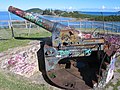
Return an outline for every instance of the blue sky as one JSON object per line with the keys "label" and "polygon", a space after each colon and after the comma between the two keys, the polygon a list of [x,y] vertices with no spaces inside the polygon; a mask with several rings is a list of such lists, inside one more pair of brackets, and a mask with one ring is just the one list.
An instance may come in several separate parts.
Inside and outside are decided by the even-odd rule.
{"label": "blue sky", "polygon": [[36,8],[47,9],[45,8],[60,9],[74,10],[87,11],[102,11],[100,10],[105,11],[120,11],[120,0],[0,0],[0,11],[5,11],[7,10],[9,6],[14,6],[22,9],[25,10],[32,8]]}

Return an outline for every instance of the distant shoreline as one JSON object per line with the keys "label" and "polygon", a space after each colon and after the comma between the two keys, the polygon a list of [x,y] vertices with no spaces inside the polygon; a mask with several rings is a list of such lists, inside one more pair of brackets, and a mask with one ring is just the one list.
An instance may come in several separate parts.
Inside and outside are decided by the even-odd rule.
{"label": "distant shoreline", "polygon": [[[61,20],[61,21],[64,21],[64,20],[66,21],[66,20],[76,20],[77,22],[78,20],[84,21],[90,18],[89,17],[87,17],[87,14],[85,15],[83,14],[84,15],[78,14],[78,15],[82,15],[77,18],[71,16],[71,17],[69,16],[69,17],[65,16],[63,17],[63,16],[59,16],[59,15],[42,15],[42,16],[45,16],[46,19],[48,19],[48,20],[56,20],[56,21],[58,20],[59,21]],[[10,13],[10,17],[9,17],[9,14],[8,11],[0,11],[0,20],[10,20],[10,17],[11,17],[12,20],[25,20],[23,18],[21,18],[11,13]],[[104,13],[106,13],[108,15],[108,13],[114,14],[118,12],[103,12],[103,16],[105,16],[105,18],[104,19],[106,19],[106,17]],[[98,17],[98,20],[95,21],[103,21],[103,17]],[[93,13],[96,14],[97,17],[97,13],[101,13],[102,14],[101,12],[85,12],[85,13]],[[110,22],[117,22],[113,20],[113,21]],[[95,16],[93,16],[93,18],[95,18]],[[99,18],[102,20],[99,20]],[[82,13],[84,13],[83,11]],[[83,16],[83,18],[81,16]],[[92,21],[92,19],[90,19]],[[86,19],[85,16],[86,16]],[[119,18],[117,19],[118,20]],[[94,22],[94,19],[93,19]],[[105,20],[105,21],[107,21]],[[120,13],[119,13],[120,14]],[[39,15],[39,14],[38,15]],[[88,15],[89,16],[89,15]],[[91,16],[92,17],[92,16]],[[114,19],[115,19],[115,18]],[[119,21],[118,22],[119,22]]]}
{"label": "distant shoreline", "polygon": [[102,16],[103,15],[104,16],[115,15],[119,14],[120,16],[120,14],[119,10],[118,12],[99,12],[101,11],[95,12],[84,11],[82,12],[83,11],[78,12],[82,14],[95,15]]}
{"label": "distant shoreline", "polygon": [[[118,15],[116,14],[120,15],[120,11],[116,12],[103,12],[97,11],[99,12],[95,11],[77,11],[81,14],[94,15],[98,15],[102,16],[102,12],[103,14],[103,15],[107,16],[112,15]],[[7,12],[9,11],[0,11],[0,13],[3,12],[9,13]]]}

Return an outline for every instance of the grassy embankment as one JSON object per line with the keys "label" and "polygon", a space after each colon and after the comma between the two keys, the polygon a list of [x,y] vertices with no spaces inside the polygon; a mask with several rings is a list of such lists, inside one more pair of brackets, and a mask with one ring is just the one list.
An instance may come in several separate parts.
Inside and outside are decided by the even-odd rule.
{"label": "grassy embankment", "polygon": [[[36,40],[36,39],[38,40],[43,37],[47,37],[51,35],[51,34],[43,29],[40,28],[40,30],[37,30],[37,28],[35,29],[30,29],[32,30],[24,29],[14,29],[14,31],[15,37],[19,38],[20,37],[24,37],[24,39],[12,39],[11,30],[7,29],[0,29],[1,32],[0,37],[0,52],[5,51],[11,48],[19,47],[20,46],[24,46],[28,44],[31,40],[32,38],[32,40]],[[19,77],[17,78],[16,76],[9,73],[5,74],[7,73],[3,73],[6,71],[1,71],[0,69],[0,90],[51,90],[53,89],[48,89],[48,87],[44,85],[39,85],[33,84],[28,81],[27,81],[24,79]]]}
{"label": "grassy embankment", "polygon": [[[15,38],[17,37],[17,39],[15,39],[12,39],[11,30],[7,29],[4,29],[0,30],[2,34],[1,36],[0,34],[0,52],[7,50],[11,48],[17,47],[20,46],[24,46],[28,44],[31,40],[38,40],[43,37],[47,37],[51,35],[49,32],[41,28],[37,30],[37,28],[33,29],[29,29],[31,30],[27,29],[14,29],[14,32]],[[19,38],[21,37],[24,37],[24,39]]]}
{"label": "grassy embankment", "polygon": [[32,83],[26,79],[24,79],[21,77],[19,77],[15,75],[9,73],[5,73],[2,71],[0,71],[0,90],[49,90],[51,89],[47,89],[49,88],[43,84],[41,85],[39,85]]}

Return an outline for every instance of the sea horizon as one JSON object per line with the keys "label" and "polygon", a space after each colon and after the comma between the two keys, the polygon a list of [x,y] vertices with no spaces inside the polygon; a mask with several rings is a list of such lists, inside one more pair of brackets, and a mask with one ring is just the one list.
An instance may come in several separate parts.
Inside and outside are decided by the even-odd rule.
{"label": "sea horizon", "polygon": [[[103,14],[107,16],[111,15],[115,15],[119,14],[120,16],[120,11],[102,11],[104,12],[98,11],[77,11],[82,14],[95,15],[99,15],[97,14],[102,15]],[[0,13],[5,13],[9,13],[9,11],[0,11]],[[1,14],[0,15],[1,17]]]}
{"label": "sea horizon", "polygon": [[[82,14],[92,15],[103,16],[101,15],[105,16],[116,15],[120,15],[120,12],[101,12],[97,11],[99,12],[86,11],[77,11]],[[11,19],[14,20],[24,20],[18,16],[17,16],[13,14],[11,12],[9,17],[9,12],[7,11],[0,11],[0,20],[10,20],[10,15],[11,17]]]}
{"label": "sea horizon", "polygon": [[108,12],[110,11],[106,12],[94,11],[95,12],[91,11],[79,11],[79,13],[84,14],[93,15],[95,15],[99,16],[97,15],[101,16],[105,16],[116,15],[120,15],[120,14],[119,10],[118,12]]}
{"label": "sea horizon", "polygon": [[[24,19],[18,16],[8,12],[8,11],[1,12],[0,10],[0,26],[3,27],[1,26],[6,27],[4,26],[8,27],[9,23],[8,25],[8,20],[24,20]],[[46,16],[42,16],[45,18],[49,20],[61,20],[59,21],[64,20],[70,20],[74,18],[64,17],[60,17]],[[106,23],[107,27],[108,26],[112,25],[112,27],[114,22],[114,25],[115,23],[114,28],[120,28],[119,24],[120,26],[120,22],[116,22],[112,21],[113,22],[108,22],[109,24]],[[86,22],[87,27],[87,28],[91,28],[90,25],[91,22],[95,24],[98,24],[98,22],[92,21],[88,22],[90,21],[80,21],[82,22],[80,23],[84,25]],[[74,25],[74,26],[74,27],[79,28],[80,26],[80,24],[79,26],[80,22],[76,21],[77,22],[69,22],[69,25],[72,26]],[[68,22],[59,22],[65,25],[68,25]],[[95,12],[82,12],[85,13],[93,13],[97,15],[97,13]],[[112,13],[110,11],[109,16],[111,14],[116,14],[112,12]],[[103,25],[100,21],[99,25],[102,26]],[[82,28],[85,28],[86,26],[82,26]],[[103,14],[104,16],[105,11]],[[96,27],[97,26],[93,27],[96,28]],[[97,12],[100,13],[102,12]],[[77,23],[77,26],[75,26],[76,25]],[[4,22],[5,21],[7,22]]]}

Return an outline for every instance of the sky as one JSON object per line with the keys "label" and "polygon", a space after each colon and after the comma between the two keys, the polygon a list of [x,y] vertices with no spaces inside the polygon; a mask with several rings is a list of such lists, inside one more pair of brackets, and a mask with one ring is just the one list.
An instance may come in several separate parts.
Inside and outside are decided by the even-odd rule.
{"label": "sky", "polygon": [[0,11],[7,11],[7,10],[9,6],[13,6],[24,10],[29,10],[27,9],[33,8],[48,9],[48,8],[55,9],[68,10],[72,10],[87,11],[107,11],[109,12],[120,11],[120,0],[0,0]]}

